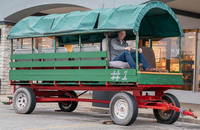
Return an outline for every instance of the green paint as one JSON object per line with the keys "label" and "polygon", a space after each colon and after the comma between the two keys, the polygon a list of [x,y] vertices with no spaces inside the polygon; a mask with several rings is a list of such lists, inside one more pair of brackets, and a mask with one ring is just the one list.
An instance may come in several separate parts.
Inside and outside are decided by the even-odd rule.
{"label": "green paint", "polygon": [[10,80],[16,80],[29,81],[27,80],[34,81],[102,81],[121,82],[135,82],[137,81],[136,72],[135,70],[129,69],[71,69],[67,70],[10,70]]}
{"label": "green paint", "polygon": [[[163,3],[158,1],[152,1],[143,4],[135,5],[124,5],[117,8],[105,9],[106,8],[87,11],[77,11],[64,14],[53,14],[39,17],[33,16],[28,17],[21,20],[14,26],[8,36],[11,39],[16,38],[33,37],[56,36],[64,36],[72,34],[80,34],[81,32],[85,34],[91,31],[96,31],[97,33],[100,31],[110,30],[107,32],[114,30],[133,30],[133,32],[138,33],[142,36],[163,37],[182,36],[183,33],[180,25],[178,19],[173,11],[170,7]],[[98,36],[95,37],[98,39]]]}
{"label": "green paint", "polygon": [[107,66],[107,64],[106,60],[79,60],[81,61],[77,60],[72,61],[74,60],[70,61],[28,61],[24,62],[26,61],[20,62],[11,62],[10,65],[11,68],[24,67],[71,67],[86,66]]}
{"label": "green paint", "polygon": [[11,60],[15,60],[28,59],[55,59],[70,58],[98,58],[105,57],[107,56],[107,52],[103,52],[105,51],[101,52],[76,52],[66,53],[68,52],[64,53],[45,53],[41,54],[43,53],[39,54],[15,54],[11,55]]}
{"label": "green paint", "polygon": [[167,85],[181,85],[185,84],[183,82],[183,76],[181,75],[175,75],[159,74],[138,74],[138,83],[141,84],[152,84]]}
{"label": "green paint", "polygon": [[[140,84],[153,84],[174,85],[183,85],[183,79],[182,75],[152,74],[136,74],[136,70],[130,69],[50,69],[48,70],[42,69],[38,70],[10,70],[10,80],[27,81],[96,81],[101,82],[99,81],[108,82],[137,82]],[[72,66],[76,67],[83,66],[107,66],[107,62],[106,59],[100,60],[101,57],[106,58],[107,54],[106,52],[75,52],[71,53],[60,53],[38,54],[12,54],[11,59],[18,62],[11,62],[10,65],[11,68],[24,67],[64,67],[64,66],[68,67]],[[53,61],[16,61],[18,60],[22,60],[25,59],[33,60],[40,59],[57,59]],[[63,59],[66,58],[75,58],[75,60],[67,60],[59,61],[59,59]],[[83,60],[76,60],[79,58],[86,58],[87,60],[81,59]],[[91,58],[99,58],[99,60],[95,59],[92,60]]]}

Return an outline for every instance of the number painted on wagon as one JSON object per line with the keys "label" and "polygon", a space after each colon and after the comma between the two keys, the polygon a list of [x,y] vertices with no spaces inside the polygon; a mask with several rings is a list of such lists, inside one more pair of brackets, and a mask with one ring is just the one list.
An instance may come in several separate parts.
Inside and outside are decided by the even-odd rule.
{"label": "number painted on wagon", "polygon": [[116,81],[121,81],[119,80],[127,81],[128,79],[127,80],[127,75],[128,71],[124,71],[123,70],[122,75],[119,70],[116,70],[112,72],[111,75],[111,80]]}

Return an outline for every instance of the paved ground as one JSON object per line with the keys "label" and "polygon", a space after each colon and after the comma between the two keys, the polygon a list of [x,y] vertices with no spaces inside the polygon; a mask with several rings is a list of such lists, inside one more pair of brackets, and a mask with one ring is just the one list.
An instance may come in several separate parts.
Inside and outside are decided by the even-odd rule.
{"label": "paved ground", "polygon": [[148,118],[144,118],[138,117],[137,121],[133,125],[129,126],[120,126],[112,124],[103,124],[103,122],[111,120],[110,119],[108,114],[100,114],[97,112],[88,111],[88,108],[84,107],[83,106],[87,103],[80,103],[80,104],[76,111],[72,113],[56,112],[55,109],[58,109],[57,104],[37,104],[37,106],[35,110],[32,114],[29,115],[15,114],[11,104],[10,106],[0,104],[0,130],[81,130],[117,130],[134,130],[170,130],[183,130],[181,129],[188,130],[200,130],[200,124],[193,124],[189,123],[177,122],[175,124],[171,125],[166,125],[157,123],[154,119]]}
{"label": "paved ground", "polygon": [[188,103],[193,104],[199,104],[200,106],[200,92],[195,92],[184,90],[180,90],[170,89],[165,92],[168,92],[176,96],[180,102]]}

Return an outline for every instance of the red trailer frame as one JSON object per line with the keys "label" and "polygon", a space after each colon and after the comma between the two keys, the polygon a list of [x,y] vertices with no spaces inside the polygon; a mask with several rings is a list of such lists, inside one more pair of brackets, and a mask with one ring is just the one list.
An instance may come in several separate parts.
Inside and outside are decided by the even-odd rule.
{"label": "red trailer frame", "polygon": [[[47,102],[62,102],[66,101],[87,102],[91,102],[108,104],[111,102],[107,100],[88,99],[86,98],[80,98],[78,97],[85,93],[86,92],[84,92],[77,97],[73,98],[70,98],[58,97],[64,94],[69,94],[68,91],[127,91],[132,93],[132,94],[136,99],[139,108],[146,108],[163,110],[164,111],[173,110],[177,112],[181,112],[182,115],[186,115],[191,116],[195,118],[197,118],[197,116],[190,110],[186,110],[182,108],[177,107],[172,104],[167,102],[162,99],[164,92],[165,91],[171,88],[180,88],[183,86],[181,85],[143,85],[123,86],[111,85],[107,84],[104,86],[90,86],[82,84],[79,84],[79,86],[73,86],[59,85],[55,83],[55,84],[51,86],[46,86],[38,85],[31,83],[33,84],[27,85],[20,85],[20,87],[27,87],[33,89],[35,93],[36,98],[36,102],[40,103]],[[148,95],[148,93],[145,95],[142,94],[143,91],[154,91],[156,95]],[[14,91],[15,93],[16,87],[11,80],[11,85],[14,85]]]}

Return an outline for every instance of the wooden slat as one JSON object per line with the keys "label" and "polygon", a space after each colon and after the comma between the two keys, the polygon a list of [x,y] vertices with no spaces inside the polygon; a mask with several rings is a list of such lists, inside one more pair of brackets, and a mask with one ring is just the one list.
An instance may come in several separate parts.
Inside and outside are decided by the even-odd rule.
{"label": "wooden slat", "polygon": [[66,67],[73,66],[71,67],[84,66],[106,66],[107,64],[108,63],[104,60],[75,60],[73,61],[28,61],[24,62],[26,61],[20,62],[11,62],[10,65],[11,68],[24,67]]}
{"label": "wooden slat", "polygon": [[144,74],[155,74],[168,75],[183,75],[183,73],[177,73],[163,72],[149,72],[141,71],[137,73]]}
{"label": "wooden slat", "polygon": [[11,60],[17,60],[32,59],[55,59],[70,58],[97,58],[106,57],[107,55],[107,53],[105,52],[72,52],[70,53],[49,53],[33,54],[15,54],[11,55]]}
{"label": "wooden slat", "polygon": [[138,74],[138,83],[141,84],[149,84],[153,85],[151,84],[157,85],[155,84],[160,85],[181,85],[185,84],[183,82],[183,76],[181,75],[174,75],[158,74],[148,74],[142,73],[144,74]]}
{"label": "wooden slat", "polygon": [[10,70],[10,80],[32,81],[104,81],[123,82],[137,82],[136,71],[132,69],[70,69],[68,70]]}
{"label": "wooden slat", "polygon": [[[93,82],[89,83],[84,83],[84,82],[80,84],[86,85],[92,85],[90,86],[97,85],[105,85],[105,82],[97,82],[91,83]],[[63,82],[61,83],[57,83],[55,84],[62,85],[78,85],[81,83],[76,82]],[[53,85],[56,83],[33,83],[36,85]],[[18,82],[12,84],[24,85],[29,84],[31,83],[21,83],[19,82],[17,83]]]}

